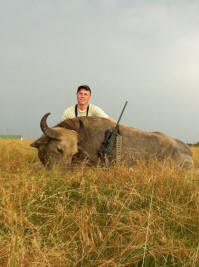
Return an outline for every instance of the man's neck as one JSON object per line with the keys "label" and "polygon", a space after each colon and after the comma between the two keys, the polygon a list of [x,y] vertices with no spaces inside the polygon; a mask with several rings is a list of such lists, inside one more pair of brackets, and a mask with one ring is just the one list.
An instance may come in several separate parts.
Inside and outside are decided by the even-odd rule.
{"label": "man's neck", "polygon": [[83,111],[87,109],[88,105],[89,104],[85,104],[83,105],[77,104],[77,106],[78,110],[79,110]]}

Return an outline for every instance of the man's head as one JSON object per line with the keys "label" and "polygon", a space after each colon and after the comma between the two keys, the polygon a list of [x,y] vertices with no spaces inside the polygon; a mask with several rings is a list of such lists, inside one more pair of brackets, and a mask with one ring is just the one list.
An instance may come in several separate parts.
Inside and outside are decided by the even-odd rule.
{"label": "man's head", "polygon": [[87,85],[80,85],[77,90],[77,93],[81,90],[83,89],[89,92],[90,92],[90,96],[91,94],[91,90],[89,86]]}
{"label": "man's head", "polygon": [[91,95],[91,91],[89,87],[89,86],[86,85],[82,85],[78,87],[77,92],[77,100],[79,105],[84,106],[88,105]]}

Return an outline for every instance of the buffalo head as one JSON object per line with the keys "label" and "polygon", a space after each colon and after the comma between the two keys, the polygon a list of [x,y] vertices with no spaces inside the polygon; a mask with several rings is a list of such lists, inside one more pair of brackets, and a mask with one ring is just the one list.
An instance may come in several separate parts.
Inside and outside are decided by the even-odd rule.
{"label": "buffalo head", "polygon": [[50,113],[46,113],[42,118],[40,124],[41,129],[43,133],[41,137],[30,145],[38,149],[38,155],[41,161],[48,169],[52,169],[53,167],[57,166],[62,169],[63,169],[70,165],[72,160],[73,155],[75,155],[78,151],[78,134],[76,131],[67,129],[60,127],[55,127],[51,128],[47,126],[46,120]]}

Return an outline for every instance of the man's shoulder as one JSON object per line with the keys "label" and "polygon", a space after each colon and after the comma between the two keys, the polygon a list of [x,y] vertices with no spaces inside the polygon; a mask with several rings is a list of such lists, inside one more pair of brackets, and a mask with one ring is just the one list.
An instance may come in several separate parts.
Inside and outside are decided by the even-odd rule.
{"label": "man's shoulder", "polygon": [[71,105],[73,106],[70,106],[64,110],[64,114],[67,114],[71,112],[74,112],[75,108],[75,105]]}
{"label": "man's shoulder", "polygon": [[89,104],[89,109],[93,117],[94,116],[108,118],[109,116],[99,107],[95,105],[91,104]]}
{"label": "man's shoulder", "polygon": [[65,111],[74,109],[75,107],[75,105],[74,105],[67,107],[65,110]]}
{"label": "man's shoulder", "polygon": [[71,106],[65,109],[63,113],[62,120],[65,120],[67,118],[73,118],[74,117],[75,105]]}
{"label": "man's shoulder", "polygon": [[99,110],[97,109],[101,110],[101,108],[96,105],[93,104],[89,104],[89,109],[97,110],[95,109]]}

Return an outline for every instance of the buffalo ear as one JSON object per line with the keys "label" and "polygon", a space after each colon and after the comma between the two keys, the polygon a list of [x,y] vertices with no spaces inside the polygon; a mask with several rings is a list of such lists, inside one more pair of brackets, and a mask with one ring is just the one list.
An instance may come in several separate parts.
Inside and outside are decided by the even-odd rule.
{"label": "buffalo ear", "polygon": [[38,140],[35,141],[29,145],[32,147],[37,148],[39,147],[39,146],[38,142],[36,141]]}
{"label": "buffalo ear", "polygon": [[31,147],[38,148],[41,146],[39,145],[46,144],[47,144],[49,139],[50,138],[44,137],[40,137],[40,138],[36,140],[32,143],[30,145]]}

